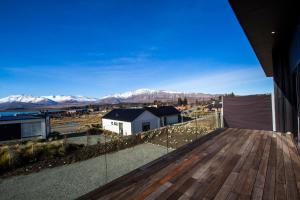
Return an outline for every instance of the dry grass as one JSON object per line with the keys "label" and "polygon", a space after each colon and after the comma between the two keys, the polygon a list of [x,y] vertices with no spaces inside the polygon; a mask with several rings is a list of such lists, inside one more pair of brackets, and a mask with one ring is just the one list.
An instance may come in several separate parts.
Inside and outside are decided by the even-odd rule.
{"label": "dry grass", "polygon": [[90,126],[93,124],[99,124],[101,121],[102,114],[96,113],[98,114],[90,114],[82,115],[78,117],[64,117],[60,119],[59,118],[55,118],[51,119],[51,126],[63,125],[67,123],[77,123],[81,125],[82,126]]}
{"label": "dry grass", "polygon": [[45,142],[28,142],[25,144],[20,144],[0,146],[0,172],[1,172],[28,164],[29,163],[33,163],[42,160],[48,160],[57,157],[61,157],[66,155],[70,149],[70,144],[66,144],[62,139],[57,141]]}

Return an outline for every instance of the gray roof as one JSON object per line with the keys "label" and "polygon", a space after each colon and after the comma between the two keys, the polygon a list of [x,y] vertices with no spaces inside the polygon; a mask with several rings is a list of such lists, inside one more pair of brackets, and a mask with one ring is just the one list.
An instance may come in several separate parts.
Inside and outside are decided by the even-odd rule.
{"label": "gray roof", "polygon": [[154,115],[158,117],[173,115],[180,114],[180,113],[175,107],[171,106],[162,106],[157,108],[155,107],[136,108],[126,109],[114,109],[102,117],[105,119],[109,119],[121,121],[131,122],[133,121],[140,115],[145,111],[148,111]]}
{"label": "gray roof", "polygon": [[42,119],[42,117],[36,116],[1,116],[0,119],[0,121],[10,121],[21,120],[25,120],[38,119]]}
{"label": "gray roof", "polygon": [[145,111],[146,110],[142,108],[139,108],[135,109],[114,109],[102,117],[105,119],[110,119],[114,120],[123,121],[131,122],[135,119]]}
{"label": "gray roof", "polygon": [[180,114],[180,112],[173,106],[163,106],[159,107],[146,107],[144,108],[153,114],[159,117],[165,116],[176,115]]}

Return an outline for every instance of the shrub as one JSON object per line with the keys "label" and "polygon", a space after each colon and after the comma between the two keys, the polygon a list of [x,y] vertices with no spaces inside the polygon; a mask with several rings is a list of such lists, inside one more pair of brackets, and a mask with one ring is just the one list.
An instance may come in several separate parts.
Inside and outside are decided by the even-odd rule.
{"label": "shrub", "polygon": [[95,135],[103,133],[103,130],[98,128],[91,128],[86,132],[90,135]]}
{"label": "shrub", "polygon": [[48,138],[51,140],[56,140],[60,138],[61,134],[60,132],[55,131],[50,133],[49,132]]}
{"label": "shrub", "polygon": [[91,124],[92,128],[98,128],[99,129],[103,127],[99,124]]}
{"label": "shrub", "polygon": [[71,144],[65,144],[62,139],[57,141],[43,142],[37,142],[29,141],[25,144],[20,144],[8,146],[0,146],[0,173],[17,167],[23,166],[27,164],[43,160],[48,160],[56,157],[60,157],[65,156],[69,153],[77,150],[83,147],[83,145]]}
{"label": "shrub", "polygon": [[9,147],[7,146],[3,146],[5,147],[1,147],[0,150],[0,169],[1,171],[9,168],[10,160]]}

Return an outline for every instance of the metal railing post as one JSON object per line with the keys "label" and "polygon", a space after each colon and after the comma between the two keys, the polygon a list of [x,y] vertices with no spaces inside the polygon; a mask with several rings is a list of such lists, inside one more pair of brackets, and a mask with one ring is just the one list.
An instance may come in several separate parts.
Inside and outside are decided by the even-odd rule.
{"label": "metal railing post", "polygon": [[221,123],[220,128],[223,128],[224,126],[224,119],[223,114],[224,104],[223,95],[221,98],[222,105],[221,110],[221,117],[220,115],[221,120],[220,118]]}
{"label": "metal railing post", "polygon": [[167,154],[169,151],[168,152],[169,149],[169,143],[168,130],[168,125],[166,128],[167,142]]}

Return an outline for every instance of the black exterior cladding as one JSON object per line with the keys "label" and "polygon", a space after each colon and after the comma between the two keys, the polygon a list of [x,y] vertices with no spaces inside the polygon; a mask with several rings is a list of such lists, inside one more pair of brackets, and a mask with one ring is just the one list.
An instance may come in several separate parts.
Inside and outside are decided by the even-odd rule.
{"label": "black exterior cladding", "polygon": [[300,35],[299,20],[297,24],[291,25],[283,32],[279,35],[273,48],[273,67],[274,89],[275,97],[276,119],[276,130],[282,132],[292,132],[296,135],[298,127],[297,117],[299,116],[299,103],[300,99],[299,92],[299,88],[300,84],[299,79],[299,71],[300,49]]}
{"label": "black exterior cladding", "polygon": [[0,127],[0,141],[13,140],[17,139],[21,139],[21,124],[19,123],[15,123],[17,124],[1,124]]}

